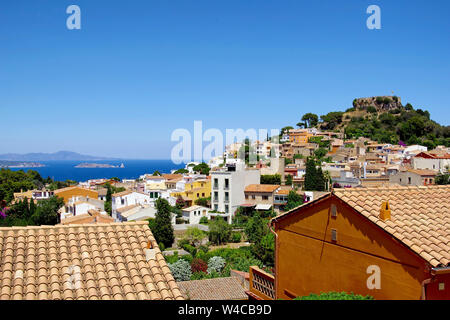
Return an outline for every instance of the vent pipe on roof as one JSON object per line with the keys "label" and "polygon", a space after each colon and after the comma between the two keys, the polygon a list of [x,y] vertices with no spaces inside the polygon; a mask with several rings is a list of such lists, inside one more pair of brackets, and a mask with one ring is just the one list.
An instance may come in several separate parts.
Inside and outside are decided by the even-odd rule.
{"label": "vent pipe on roof", "polygon": [[382,203],[380,211],[380,219],[384,221],[390,219],[391,219],[391,211],[390,206],[388,201]]}

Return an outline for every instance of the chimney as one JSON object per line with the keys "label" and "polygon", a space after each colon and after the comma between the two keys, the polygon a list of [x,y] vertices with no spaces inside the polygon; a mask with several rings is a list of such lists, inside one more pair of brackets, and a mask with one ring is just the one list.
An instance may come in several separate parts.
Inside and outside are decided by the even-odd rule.
{"label": "chimney", "polygon": [[388,201],[382,203],[380,211],[380,219],[384,221],[391,219],[391,210]]}

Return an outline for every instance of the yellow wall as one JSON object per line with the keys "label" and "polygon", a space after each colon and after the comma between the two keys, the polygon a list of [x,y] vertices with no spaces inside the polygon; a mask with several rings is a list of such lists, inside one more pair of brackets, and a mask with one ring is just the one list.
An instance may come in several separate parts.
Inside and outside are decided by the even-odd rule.
{"label": "yellow wall", "polygon": [[185,191],[183,192],[177,192],[170,194],[175,197],[176,197],[180,196],[185,197],[193,201],[194,201],[200,198],[207,198],[211,196],[211,180],[207,179],[209,180],[203,180],[195,181],[191,183],[187,183],[185,186]]}
{"label": "yellow wall", "polygon": [[[301,213],[292,215],[278,222],[276,226],[277,235],[276,266],[277,298],[290,299],[296,296],[303,296],[315,293],[334,291],[343,291],[372,296],[376,299],[421,299],[421,282],[426,279],[425,262],[402,244],[393,238],[382,229],[375,225],[333,196],[308,208],[303,209]],[[381,270],[381,289],[368,289],[367,284],[368,275],[367,268],[372,265],[377,265]],[[337,218],[331,217],[330,208],[332,203],[336,205],[337,211]],[[337,230],[337,242],[331,241],[331,229]]]}
{"label": "yellow wall", "polygon": [[98,193],[99,192],[88,189],[76,187],[74,188],[67,188],[56,190],[55,189],[54,195],[63,198],[66,204],[72,197],[81,196],[88,197],[94,199],[98,199]]}
{"label": "yellow wall", "polygon": [[290,142],[299,143],[308,143],[309,138],[313,135],[307,132],[302,132],[300,133],[290,133],[289,139],[290,137]]}

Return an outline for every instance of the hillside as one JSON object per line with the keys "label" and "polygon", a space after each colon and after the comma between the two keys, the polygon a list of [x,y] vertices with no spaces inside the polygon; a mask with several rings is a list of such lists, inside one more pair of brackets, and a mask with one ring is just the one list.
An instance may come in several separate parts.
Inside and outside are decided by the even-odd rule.
{"label": "hillside", "polygon": [[385,143],[398,144],[400,140],[407,144],[419,144],[427,146],[429,148],[434,148],[438,145],[450,146],[450,126],[443,126],[432,120],[429,112],[420,108],[416,109],[409,103],[403,106],[400,98],[393,96],[384,96],[382,97],[361,98],[353,100],[353,107],[348,109],[344,112],[336,111],[320,116],[321,121],[317,123],[316,127],[322,130],[326,130],[344,132],[347,139],[353,139],[362,136],[370,138],[381,143]]}

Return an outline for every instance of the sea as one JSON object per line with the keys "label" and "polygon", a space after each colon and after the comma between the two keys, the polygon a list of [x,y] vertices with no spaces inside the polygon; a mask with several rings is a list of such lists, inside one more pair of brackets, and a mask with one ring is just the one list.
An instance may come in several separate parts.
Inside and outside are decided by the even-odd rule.
{"label": "sea", "polygon": [[[185,167],[185,164],[176,164],[169,160],[111,160],[107,161],[38,161],[46,167],[24,168],[10,168],[14,171],[23,170],[23,171],[34,170],[40,173],[43,178],[49,177],[56,181],[60,181],[73,180],[78,182],[82,182],[91,179],[99,179],[104,178],[108,179],[114,177],[121,179],[136,179],[140,176],[147,173],[151,174],[157,170],[162,173],[171,173],[171,170],[176,170]],[[88,163],[109,164],[117,166],[124,164],[124,168],[74,168],[81,163]]]}

